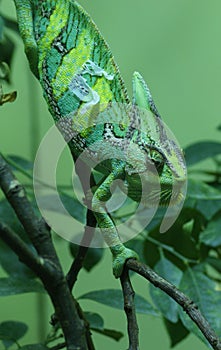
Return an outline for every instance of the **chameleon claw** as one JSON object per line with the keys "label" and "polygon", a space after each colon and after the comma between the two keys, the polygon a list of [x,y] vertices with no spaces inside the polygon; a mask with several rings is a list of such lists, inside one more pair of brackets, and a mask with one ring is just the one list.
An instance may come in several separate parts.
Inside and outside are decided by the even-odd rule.
{"label": "chameleon claw", "polygon": [[124,265],[127,260],[131,258],[134,259],[138,260],[139,258],[137,254],[137,253],[130,249],[124,247],[124,249],[119,253],[113,255],[113,273],[115,277],[115,278],[119,278],[121,275],[123,271]]}

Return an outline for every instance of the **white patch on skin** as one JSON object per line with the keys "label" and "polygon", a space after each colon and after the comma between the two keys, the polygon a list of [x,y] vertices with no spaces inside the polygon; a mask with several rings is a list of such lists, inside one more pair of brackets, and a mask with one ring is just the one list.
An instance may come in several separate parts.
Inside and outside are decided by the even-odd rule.
{"label": "white patch on skin", "polygon": [[108,80],[112,80],[114,79],[114,75],[113,74],[109,74],[103,69],[97,65],[97,64],[90,60],[88,60],[84,65],[84,70],[83,68],[82,74],[88,74],[92,76],[99,76],[99,77],[103,76]]}
{"label": "white patch on skin", "polygon": [[92,106],[97,104],[100,100],[100,97],[97,92],[92,89],[87,83],[86,79],[82,77],[82,75],[78,73],[79,74],[75,74],[70,84],[69,85],[69,90],[75,95],[82,101],[86,104],[82,107],[81,112],[82,114],[86,113],[88,109]]}
{"label": "white patch on skin", "polygon": [[83,76],[84,74],[88,74],[92,76],[96,76],[100,77],[104,76],[107,80],[113,80],[114,76],[115,75],[109,74],[95,63],[89,60],[87,60],[84,64],[82,68],[74,75],[69,85],[69,90],[83,102],[85,102],[85,104],[81,109],[81,114],[85,114],[90,108],[91,106],[95,105],[100,101],[100,97],[98,93],[89,86],[86,80]]}

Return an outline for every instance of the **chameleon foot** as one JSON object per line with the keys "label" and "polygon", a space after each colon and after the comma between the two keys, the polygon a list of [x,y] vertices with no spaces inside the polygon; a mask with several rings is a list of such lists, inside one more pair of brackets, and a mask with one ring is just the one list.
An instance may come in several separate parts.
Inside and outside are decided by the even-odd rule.
{"label": "chameleon foot", "polygon": [[113,273],[116,278],[119,278],[121,275],[123,271],[124,265],[126,261],[127,260],[131,258],[134,259],[138,260],[139,258],[137,254],[137,253],[130,249],[126,248],[123,245],[123,249],[119,249],[122,250],[117,252],[112,252],[113,254]]}

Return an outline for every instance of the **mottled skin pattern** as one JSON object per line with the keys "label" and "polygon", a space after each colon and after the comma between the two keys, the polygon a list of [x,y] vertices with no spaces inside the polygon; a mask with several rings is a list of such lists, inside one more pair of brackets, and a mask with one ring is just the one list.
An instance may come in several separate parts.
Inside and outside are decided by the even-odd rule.
{"label": "mottled skin pattern", "polygon": [[[124,84],[112,54],[103,38],[89,16],[85,12],[75,0],[14,0],[16,7],[19,27],[31,69],[40,82],[50,111],[55,121],[67,140],[74,159],[83,151],[87,150],[86,163],[91,158],[96,161],[105,159],[99,169],[104,174],[103,179],[99,184],[94,192],[92,206],[98,225],[101,229],[105,239],[113,254],[113,270],[116,277],[121,275],[124,263],[129,258],[137,258],[136,253],[124,247],[120,240],[115,226],[103,203],[111,197],[110,186],[117,179],[122,179],[128,191],[128,195],[135,201],[139,201],[142,188],[137,178],[138,173],[144,174],[146,182],[151,182],[153,177],[148,172],[147,158],[155,165],[160,179],[161,188],[160,201],[162,205],[179,199],[180,193],[171,194],[174,179],[181,182],[185,180],[185,169],[182,156],[175,142],[168,139],[167,131],[165,130],[146,84],[138,73],[134,73],[133,82],[133,100],[131,104]],[[144,114],[137,112],[135,106],[140,107]],[[96,141],[100,141],[99,145],[94,146]],[[130,151],[132,145],[134,151]]]}

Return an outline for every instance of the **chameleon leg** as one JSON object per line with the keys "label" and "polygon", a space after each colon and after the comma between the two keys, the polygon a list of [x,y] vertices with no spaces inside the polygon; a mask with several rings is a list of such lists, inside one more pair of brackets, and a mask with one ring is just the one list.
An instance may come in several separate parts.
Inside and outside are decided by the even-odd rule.
{"label": "chameleon leg", "polygon": [[109,176],[103,181],[94,194],[92,201],[92,209],[97,221],[98,226],[101,230],[104,237],[105,241],[110,248],[113,258],[113,273],[116,278],[120,277],[123,270],[124,265],[127,259],[132,258],[138,259],[138,255],[133,251],[125,247],[121,241],[117,231],[117,229],[111,217],[108,213],[105,207],[105,203],[111,196],[110,188],[113,181],[121,177],[119,176],[123,173],[120,171],[115,172],[111,172]]}

